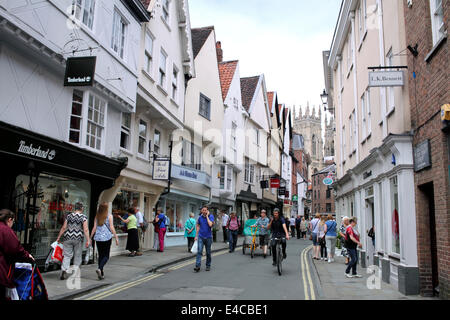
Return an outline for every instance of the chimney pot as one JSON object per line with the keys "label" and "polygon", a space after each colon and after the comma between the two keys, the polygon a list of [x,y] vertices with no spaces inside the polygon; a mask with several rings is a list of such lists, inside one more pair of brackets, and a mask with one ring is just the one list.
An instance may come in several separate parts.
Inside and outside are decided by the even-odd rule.
{"label": "chimney pot", "polygon": [[218,63],[221,63],[223,60],[223,51],[221,47],[221,43],[222,42],[218,41],[216,43],[216,51]]}

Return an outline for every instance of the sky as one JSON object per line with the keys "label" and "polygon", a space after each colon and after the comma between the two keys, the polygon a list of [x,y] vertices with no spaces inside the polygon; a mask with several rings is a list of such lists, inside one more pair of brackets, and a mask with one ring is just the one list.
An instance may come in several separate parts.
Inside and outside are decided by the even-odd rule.
{"label": "sky", "polygon": [[230,60],[239,60],[241,77],[253,76],[261,74],[265,75],[267,91],[277,91],[279,103],[283,103],[290,107],[295,105],[297,110],[300,105],[305,111],[308,100],[311,108],[316,105],[316,110],[321,104],[320,95],[325,87],[322,57],[322,52],[330,48],[341,4],[341,0],[196,0],[189,0],[189,7],[192,28],[214,25],[216,34],[216,40],[221,42],[225,61]]}

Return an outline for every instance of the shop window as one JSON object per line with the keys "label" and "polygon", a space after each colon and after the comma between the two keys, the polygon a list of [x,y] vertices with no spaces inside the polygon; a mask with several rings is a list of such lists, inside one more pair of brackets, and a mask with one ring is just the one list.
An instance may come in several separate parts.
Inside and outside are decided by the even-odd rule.
{"label": "shop window", "polygon": [[124,58],[124,53],[126,33],[126,28],[128,24],[120,13],[116,10],[114,11],[113,24],[112,39],[111,44],[111,48],[122,58]]}
{"label": "shop window", "polygon": [[70,122],[69,138],[69,142],[79,144],[81,137],[82,116],[83,100],[83,92],[79,90],[74,90],[73,93],[72,104],[72,108]]}
{"label": "shop window", "polygon": [[87,126],[86,141],[86,145],[91,148],[98,150],[102,150],[102,142],[104,134],[105,124],[105,120],[106,102],[89,92],[88,117]]}
{"label": "shop window", "polygon": [[[10,209],[16,214],[15,221],[13,228],[21,243],[31,248],[30,252],[36,259],[44,259],[47,257],[51,243],[56,239],[68,213],[73,212],[75,203],[82,202],[85,207],[83,213],[89,218],[90,193],[91,187],[89,181],[45,173],[41,173],[38,178],[37,183],[37,188],[33,191],[27,193],[30,180],[29,175],[19,175],[16,179],[16,186],[13,192],[12,202],[14,207]],[[25,244],[26,222],[27,214],[29,219],[28,234]],[[36,184],[36,180],[34,178],[31,183]],[[26,207],[30,199],[30,208]]]}
{"label": "shop window", "polygon": [[95,0],[73,0],[72,11],[72,16],[74,16],[77,20],[82,21],[82,23],[92,30],[94,18]]}
{"label": "shop window", "polygon": [[395,177],[390,179],[390,192],[391,196],[392,224],[392,252],[395,253],[400,254],[400,236],[399,215],[400,215],[398,203],[398,184],[397,177]]}
{"label": "shop window", "polygon": [[326,211],[327,213],[331,213],[332,209],[331,208],[331,203],[326,203]]}
{"label": "shop window", "polygon": [[139,207],[140,197],[140,193],[123,190],[120,190],[113,201],[112,205],[112,209],[114,225],[117,233],[126,233],[126,224],[122,223],[120,219],[115,216],[116,214],[121,215],[125,220],[128,215],[127,211],[130,208],[135,207]]}
{"label": "shop window", "polygon": [[138,154],[144,157],[146,157],[147,139],[147,123],[145,122],[146,121],[140,120],[139,125],[139,133],[138,150]]}
{"label": "shop window", "polygon": [[221,165],[220,168],[220,189],[223,190],[225,189],[225,168],[227,168],[223,165]]}
{"label": "shop window", "polygon": [[120,146],[122,148],[127,149],[125,150],[130,150],[130,142],[131,122],[131,114],[129,113],[122,113],[121,133]]}
{"label": "shop window", "polygon": [[[190,207],[186,207],[186,210],[182,210],[185,208],[185,204],[168,200],[166,202],[166,210],[165,214],[168,219],[168,223],[166,227],[168,232],[172,233],[175,232],[184,232],[185,228],[184,227],[185,223],[189,216],[188,209]],[[192,211],[192,206],[190,208]]]}

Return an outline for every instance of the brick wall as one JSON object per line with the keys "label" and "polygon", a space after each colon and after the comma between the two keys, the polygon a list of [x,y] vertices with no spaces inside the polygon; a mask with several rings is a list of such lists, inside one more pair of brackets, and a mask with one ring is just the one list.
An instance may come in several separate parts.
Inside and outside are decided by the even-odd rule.
{"label": "brick wall", "polygon": [[[335,213],[335,203],[334,194],[332,189],[330,189],[330,198],[327,199],[326,196],[328,186],[323,184],[323,180],[327,177],[327,173],[312,175],[312,206],[311,211],[313,214],[318,213]],[[326,204],[331,202],[331,210],[327,212]],[[315,194],[317,197],[316,199]],[[320,198],[319,196],[320,193]]]}
{"label": "brick wall", "polygon": [[[418,262],[420,277],[421,294],[425,296],[432,295],[433,291],[432,285],[433,271],[429,209],[427,191],[430,187],[434,192],[435,221],[436,227],[437,267],[440,293],[440,297],[444,299],[450,299],[450,252],[449,229],[450,222],[449,181],[449,160],[447,142],[448,136],[443,130],[443,125],[440,119],[440,108],[443,104],[450,103],[449,54],[449,47],[448,40],[444,41],[429,61],[424,60],[433,48],[430,7],[430,0],[414,1],[412,7],[408,8],[407,1],[404,0],[404,7],[406,26],[406,44],[414,47],[417,42],[419,55],[415,57],[408,52],[408,79],[410,91],[411,113],[411,120],[414,131],[414,146],[429,138],[431,145],[431,157],[432,167],[415,173],[415,193],[418,249]],[[449,22],[450,1],[442,1],[446,30],[449,31]],[[414,70],[417,77],[413,78]]]}

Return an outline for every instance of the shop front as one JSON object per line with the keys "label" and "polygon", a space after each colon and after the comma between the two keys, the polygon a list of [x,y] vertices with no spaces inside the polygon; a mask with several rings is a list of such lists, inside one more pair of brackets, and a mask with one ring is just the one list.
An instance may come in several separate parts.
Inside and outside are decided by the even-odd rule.
{"label": "shop front", "polygon": [[50,249],[50,244],[55,241],[64,222],[66,214],[72,211],[75,203],[80,202],[85,204],[85,213],[88,218],[90,229],[92,227],[100,193],[104,190],[114,185],[116,179],[127,163],[126,158],[121,160],[115,160],[81,149],[69,144],[4,123],[0,121],[0,134],[2,141],[0,148],[0,161],[2,165],[0,172],[0,207],[12,210],[16,216],[13,228],[24,247],[35,257],[39,265],[43,265]]}
{"label": "shop front", "polygon": [[[419,294],[419,282],[417,252],[417,237],[416,232],[410,232],[416,230],[415,207],[415,201],[410,198],[414,196],[414,168],[412,146],[412,137],[408,135],[390,135],[385,140],[382,146],[374,150],[371,155],[350,171],[332,186],[337,187],[336,208],[336,216],[339,221],[342,216],[356,216],[358,220],[357,227],[360,233],[363,246],[359,251],[361,264],[362,267],[376,266],[381,270],[382,280],[395,286],[402,294]],[[375,237],[369,237],[368,233],[372,227],[375,232]]]}
{"label": "shop front", "polygon": [[[184,237],[185,229],[184,227],[190,213],[194,213],[196,220],[199,216],[201,207],[210,203],[211,177],[204,172],[191,168],[172,164],[171,176],[172,182],[170,193],[162,195],[161,196],[156,206],[158,208],[162,208],[168,220],[165,242],[165,247],[185,245],[187,240]],[[217,222],[217,217],[215,214],[215,219]],[[214,214],[214,211],[209,211]]]}
{"label": "shop front", "polygon": [[261,209],[262,205],[262,200],[258,199],[257,194],[251,191],[251,187],[249,184],[247,190],[243,190],[237,195],[236,200],[236,212],[237,216],[241,223],[241,227],[239,230],[239,234],[242,234],[243,228],[247,220],[253,217],[258,215]]}

